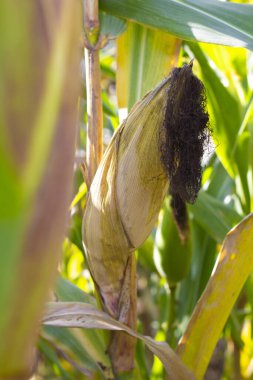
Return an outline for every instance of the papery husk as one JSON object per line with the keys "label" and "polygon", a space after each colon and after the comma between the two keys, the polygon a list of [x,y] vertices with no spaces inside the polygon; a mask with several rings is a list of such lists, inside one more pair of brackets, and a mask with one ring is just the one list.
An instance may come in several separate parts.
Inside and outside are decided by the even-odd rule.
{"label": "papery husk", "polygon": [[[209,131],[209,119],[205,103],[206,99],[204,85],[192,74],[192,60],[189,65],[174,69],[169,76],[139,102],[135,106],[128,117],[116,131],[106,151],[92,183],[84,215],[83,234],[87,257],[91,272],[100,296],[104,310],[120,321],[135,329],[136,323],[136,277],[134,252],[148,237],[156,221],[166,193],[170,189],[172,210],[179,231],[182,235],[187,229],[187,216],[185,202],[194,203],[200,188],[202,172],[201,163],[205,145],[208,141]],[[115,374],[130,370],[133,366],[135,342],[123,333],[114,332],[109,349]]]}
{"label": "papery husk", "polygon": [[[160,130],[163,122],[170,81],[169,76],[141,101],[135,105],[128,117],[116,131],[106,151],[92,183],[85,211],[83,223],[83,237],[89,266],[104,308],[107,312],[132,328],[136,327],[136,280],[134,250],[143,243],[150,233],[157,219],[160,208],[168,188],[168,180],[160,156]],[[115,333],[111,343],[110,349],[113,354],[114,367],[116,372],[129,370],[133,367],[134,349],[134,339],[122,333]]]}
{"label": "papery husk", "polygon": [[117,315],[117,306],[128,259],[137,247],[143,243],[150,233],[156,221],[163,200],[168,188],[168,180],[161,162],[159,149],[160,127],[163,122],[164,112],[169,84],[169,77],[153,91],[148,94],[142,101],[137,104],[131,113],[115,133],[106,151],[92,183],[84,215],[83,226],[83,235],[86,252],[90,269],[94,279],[100,291],[105,307],[110,314]]}

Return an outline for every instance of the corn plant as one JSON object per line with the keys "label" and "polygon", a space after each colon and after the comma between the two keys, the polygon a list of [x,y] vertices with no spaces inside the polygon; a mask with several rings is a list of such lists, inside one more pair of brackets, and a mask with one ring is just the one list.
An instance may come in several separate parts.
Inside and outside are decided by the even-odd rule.
{"label": "corn plant", "polygon": [[[232,379],[251,378],[253,262],[252,169],[252,93],[253,5],[228,2],[185,0],[178,2],[170,0],[144,1],[84,0],[82,10],[78,2],[40,2],[20,7],[4,0],[0,5],[1,137],[1,247],[0,379],[114,379],[210,379],[214,378]],[[81,48],[85,55],[81,61]]]}

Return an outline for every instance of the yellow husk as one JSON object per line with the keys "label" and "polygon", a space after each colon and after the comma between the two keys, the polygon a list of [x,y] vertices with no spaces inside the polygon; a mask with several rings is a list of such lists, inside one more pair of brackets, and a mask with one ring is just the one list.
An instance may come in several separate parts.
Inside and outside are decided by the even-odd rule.
{"label": "yellow husk", "polygon": [[150,233],[155,223],[163,200],[168,187],[168,181],[161,162],[159,148],[160,128],[163,122],[169,83],[168,77],[154,90],[145,96],[134,108],[128,117],[116,131],[107,149],[90,188],[90,192],[85,211],[83,225],[83,235],[87,257],[91,272],[101,294],[107,311],[114,315],[119,297],[128,259],[135,249],[143,243]]}
{"label": "yellow husk", "polygon": [[[168,189],[168,181],[160,157],[160,141],[162,137],[161,131],[163,123],[170,82],[170,77],[166,79],[136,105],[127,118],[116,131],[106,151],[92,183],[85,211],[83,222],[83,238],[89,267],[102,301],[103,307],[107,312],[122,322],[134,329],[136,328],[136,277],[134,251],[143,243],[150,233],[156,221],[165,195]],[[131,370],[134,362],[135,339],[122,333],[114,332],[109,350],[111,356],[115,373]]]}

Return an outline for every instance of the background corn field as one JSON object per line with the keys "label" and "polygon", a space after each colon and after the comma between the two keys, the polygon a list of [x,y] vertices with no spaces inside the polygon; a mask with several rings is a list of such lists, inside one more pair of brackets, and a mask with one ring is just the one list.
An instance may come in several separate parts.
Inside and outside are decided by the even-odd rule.
{"label": "background corn field", "polygon": [[[119,124],[130,112],[135,103],[167,76],[173,67],[187,64],[194,58],[193,73],[204,82],[213,136],[204,156],[202,188],[195,204],[187,206],[190,228],[190,239],[182,246],[169,206],[169,195],[165,199],[156,224],[147,240],[135,252],[137,263],[137,334],[130,329],[126,331],[137,338],[134,371],[118,375],[118,379],[187,379],[187,367],[195,379],[218,380],[253,379],[253,215],[253,24],[253,6],[250,1],[226,2],[215,0],[155,0],[100,0],[99,5],[99,22],[97,30],[89,29],[84,20],[88,2],[84,7],[77,1],[39,1],[20,5],[8,0],[2,0],[0,6],[0,303],[0,379],[113,379],[112,354],[108,352],[111,330],[125,328],[102,311],[89,270],[82,240],[82,221],[88,195],[89,178],[83,179],[81,163],[88,160],[86,147],[90,100],[87,96],[87,54],[85,62],[83,47],[91,51],[99,40],[99,62],[101,73],[103,140],[105,150]],[[142,160],[149,160],[148,153]]]}

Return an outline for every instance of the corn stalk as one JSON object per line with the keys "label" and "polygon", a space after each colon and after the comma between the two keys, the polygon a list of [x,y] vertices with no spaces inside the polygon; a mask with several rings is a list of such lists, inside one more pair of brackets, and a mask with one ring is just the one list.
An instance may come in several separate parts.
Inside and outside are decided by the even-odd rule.
{"label": "corn stalk", "polygon": [[37,356],[35,346],[43,304],[49,297],[49,291],[55,277],[62,237],[66,223],[66,216],[71,193],[75,139],[75,131],[79,77],[77,73],[79,64],[78,41],[80,33],[79,10],[77,5],[73,4],[70,9],[68,1],[56,2],[29,2],[20,7],[15,3],[3,0],[0,5],[0,96],[1,100],[0,105],[0,176],[3,183],[0,192],[0,334],[0,379],[28,379],[35,368]]}
{"label": "corn stalk", "polygon": [[[94,1],[84,0],[84,16],[85,48],[86,78],[87,106],[88,121],[87,132],[87,144],[86,148],[87,162],[87,181],[89,185],[92,182],[103,153],[103,139],[102,108],[100,78],[99,53],[100,44],[99,31],[98,2]],[[113,332],[109,351],[115,373],[119,373],[132,370],[134,363],[135,339],[121,332]],[[136,326],[136,268],[135,259],[132,254],[128,262],[125,279],[128,297],[128,290],[131,294],[130,299],[131,308],[127,310],[128,316],[126,319],[124,315],[124,322],[135,330]],[[89,228],[90,221],[86,221],[83,225]],[[94,247],[93,255],[96,255],[96,248]],[[125,303],[123,299],[120,302]]]}
{"label": "corn stalk", "polygon": [[103,154],[103,123],[102,106],[101,93],[100,76],[99,53],[100,44],[99,35],[98,1],[94,0],[84,0],[84,28],[85,50],[86,80],[87,106],[88,121],[87,128],[87,134],[86,157],[88,183],[91,183]]}

